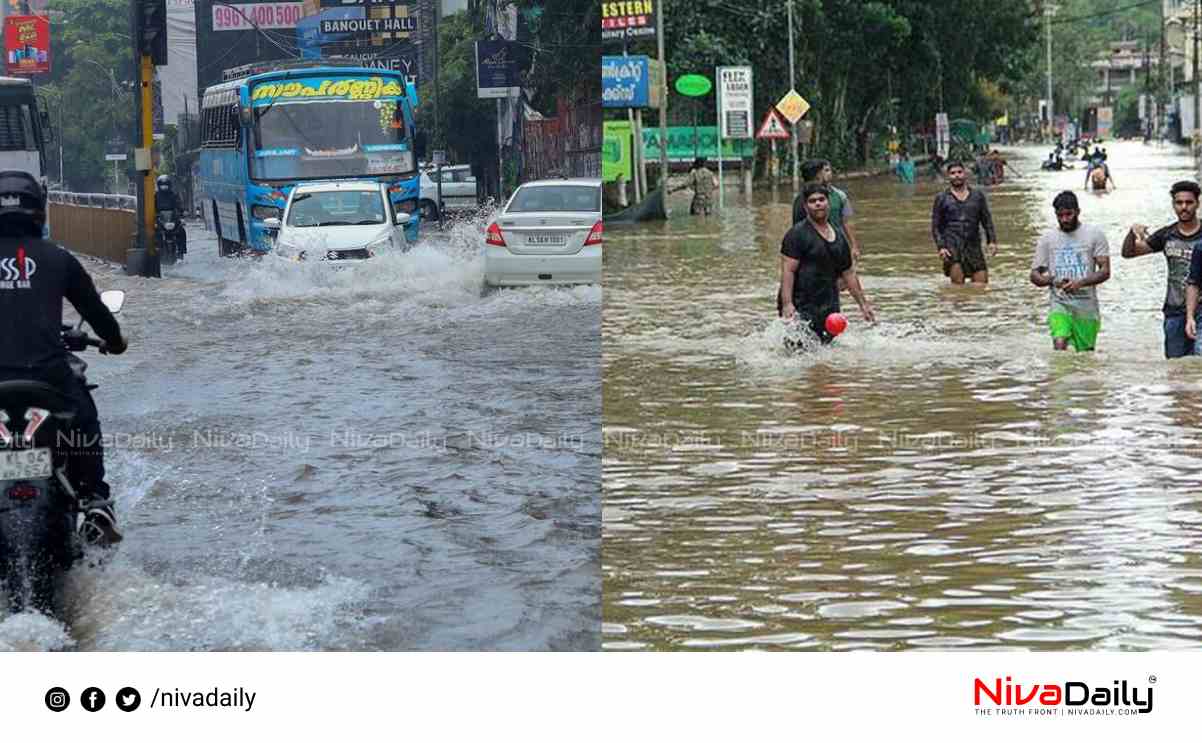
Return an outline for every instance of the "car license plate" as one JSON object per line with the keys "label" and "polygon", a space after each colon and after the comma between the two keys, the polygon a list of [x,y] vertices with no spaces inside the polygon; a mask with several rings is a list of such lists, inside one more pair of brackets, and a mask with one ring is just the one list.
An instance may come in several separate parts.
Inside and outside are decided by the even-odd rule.
{"label": "car license plate", "polygon": [[536,234],[528,236],[527,245],[548,246],[561,246],[566,245],[567,236],[563,234]]}
{"label": "car license plate", "polygon": [[31,449],[12,451],[0,451],[0,480],[24,480],[49,478],[52,474],[52,453],[50,448],[43,447]]}

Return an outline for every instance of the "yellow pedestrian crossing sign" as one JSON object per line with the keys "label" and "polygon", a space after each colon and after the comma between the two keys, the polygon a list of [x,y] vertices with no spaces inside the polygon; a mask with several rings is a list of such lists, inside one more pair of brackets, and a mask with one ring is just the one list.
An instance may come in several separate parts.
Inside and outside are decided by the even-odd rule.
{"label": "yellow pedestrian crossing sign", "polygon": [[794,124],[806,114],[810,108],[810,104],[792,88],[775,106],[790,124]]}
{"label": "yellow pedestrian crossing sign", "polygon": [[788,130],[783,120],[774,108],[770,108],[765,116],[763,121],[756,135],[756,139],[788,139],[790,135]]}

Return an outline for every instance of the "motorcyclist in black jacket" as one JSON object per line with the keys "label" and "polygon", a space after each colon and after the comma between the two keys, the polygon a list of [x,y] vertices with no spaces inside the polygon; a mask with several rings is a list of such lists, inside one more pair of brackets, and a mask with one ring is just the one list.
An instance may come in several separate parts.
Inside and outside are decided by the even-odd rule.
{"label": "motorcyclist in black jacket", "polygon": [[115,317],[103,303],[88,273],[70,252],[51,242],[41,239],[46,218],[46,195],[39,181],[30,174],[19,171],[0,171],[0,380],[29,379],[45,382],[62,390],[75,404],[74,434],[68,464],[68,477],[78,492],[85,519],[84,536],[105,545],[121,541],[105,477],[101,431],[95,404],[83,381],[71,370],[62,338],[63,299],[67,299],[101,339],[100,353],[121,354],[128,348]]}
{"label": "motorcyclist in black jacket", "polygon": [[175,211],[175,227],[173,234],[177,237],[180,257],[186,253],[187,236],[183,223],[183,214],[179,197],[172,189],[170,177],[164,173],[156,179],[155,205],[156,215],[160,212],[167,210]]}

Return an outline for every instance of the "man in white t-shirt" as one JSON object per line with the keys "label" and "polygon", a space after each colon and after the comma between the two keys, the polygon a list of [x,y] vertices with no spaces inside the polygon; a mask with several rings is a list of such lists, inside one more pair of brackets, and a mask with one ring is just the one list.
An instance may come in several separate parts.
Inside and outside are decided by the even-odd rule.
{"label": "man in white t-shirt", "polygon": [[1070,343],[1076,351],[1094,351],[1101,322],[1096,286],[1110,278],[1109,246],[1103,232],[1097,227],[1081,224],[1079,203],[1073,191],[1063,191],[1052,201],[1059,227],[1043,234],[1037,244],[1030,277],[1033,285],[1049,288],[1050,309],[1048,321],[1055,350],[1066,350]]}

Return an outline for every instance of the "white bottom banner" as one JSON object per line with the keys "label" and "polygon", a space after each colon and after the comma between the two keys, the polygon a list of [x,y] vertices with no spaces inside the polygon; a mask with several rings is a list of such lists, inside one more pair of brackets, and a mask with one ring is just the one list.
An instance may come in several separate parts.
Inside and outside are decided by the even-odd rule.
{"label": "white bottom banner", "polygon": [[1184,734],[1202,686],[1197,653],[935,653],[655,654],[468,654],[174,653],[10,654],[0,656],[0,710],[10,737],[21,731],[54,741],[85,734],[100,740],[212,740],[215,733],[231,740],[328,740],[332,736],[378,734],[415,740],[517,739],[522,741],[705,740],[811,739],[831,734],[839,740],[898,739],[998,741],[1124,740]]}

